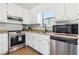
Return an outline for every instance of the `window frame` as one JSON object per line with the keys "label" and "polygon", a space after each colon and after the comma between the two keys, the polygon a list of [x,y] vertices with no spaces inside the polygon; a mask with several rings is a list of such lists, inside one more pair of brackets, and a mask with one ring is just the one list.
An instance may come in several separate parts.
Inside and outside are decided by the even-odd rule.
{"label": "window frame", "polygon": [[[42,18],[40,19],[42,19],[41,23],[43,24],[41,24],[44,28],[44,20],[48,19],[53,19],[55,16],[44,18],[45,13],[43,12],[39,14],[43,15],[42,16]],[[50,20],[48,20],[48,21],[49,21]]]}

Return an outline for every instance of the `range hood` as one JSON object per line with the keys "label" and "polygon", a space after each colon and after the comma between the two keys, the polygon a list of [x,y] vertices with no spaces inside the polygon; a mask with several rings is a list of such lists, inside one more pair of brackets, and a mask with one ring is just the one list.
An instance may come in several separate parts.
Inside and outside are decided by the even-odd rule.
{"label": "range hood", "polygon": [[19,21],[23,21],[23,18],[21,17],[19,17],[7,15],[7,19],[12,20]]}

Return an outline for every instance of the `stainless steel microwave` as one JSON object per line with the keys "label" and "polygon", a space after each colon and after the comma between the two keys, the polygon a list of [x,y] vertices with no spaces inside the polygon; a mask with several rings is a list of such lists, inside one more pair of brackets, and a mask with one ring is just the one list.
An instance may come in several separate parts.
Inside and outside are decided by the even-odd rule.
{"label": "stainless steel microwave", "polygon": [[74,34],[78,34],[78,24],[66,24],[64,25],[54,25],[53,28],[53,32],[60,33],[65,33]]}

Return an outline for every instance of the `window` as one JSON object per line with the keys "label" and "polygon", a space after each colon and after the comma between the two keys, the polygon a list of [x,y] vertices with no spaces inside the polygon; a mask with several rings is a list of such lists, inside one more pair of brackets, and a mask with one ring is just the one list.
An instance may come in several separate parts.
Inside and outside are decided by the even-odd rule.
{"label": "window", "polygon": [[39,23],[41,23],[42,19],[42,14],[41,13],[37,15],[38,24]]}
{"label": "window", "polygon": [[55,12],[48,11],[46,12],[40,13],[37,15],[37,19],[38,23],[40,23],[43,27],[43,24],[52,25],[54,17],[55,17]]}
{"label": "window", "polygon": [[55,13],[50,11],[42,13],[44,14],[44,19],[49,18],[55,17]]}
{"label": "window", "polygon": [[41,27],[43,23],[42,14],[42,13],[39,13],[37,16],[37,23],[41,24]]}

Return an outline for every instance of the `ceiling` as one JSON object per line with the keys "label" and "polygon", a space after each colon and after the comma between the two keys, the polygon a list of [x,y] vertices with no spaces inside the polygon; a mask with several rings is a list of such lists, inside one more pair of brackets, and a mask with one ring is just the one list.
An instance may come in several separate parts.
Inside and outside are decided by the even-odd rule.
{"label": "ceiling", "polygon": [[24,8],[30,9],[40,4],[38,3],[15,3],[18,5]]}

